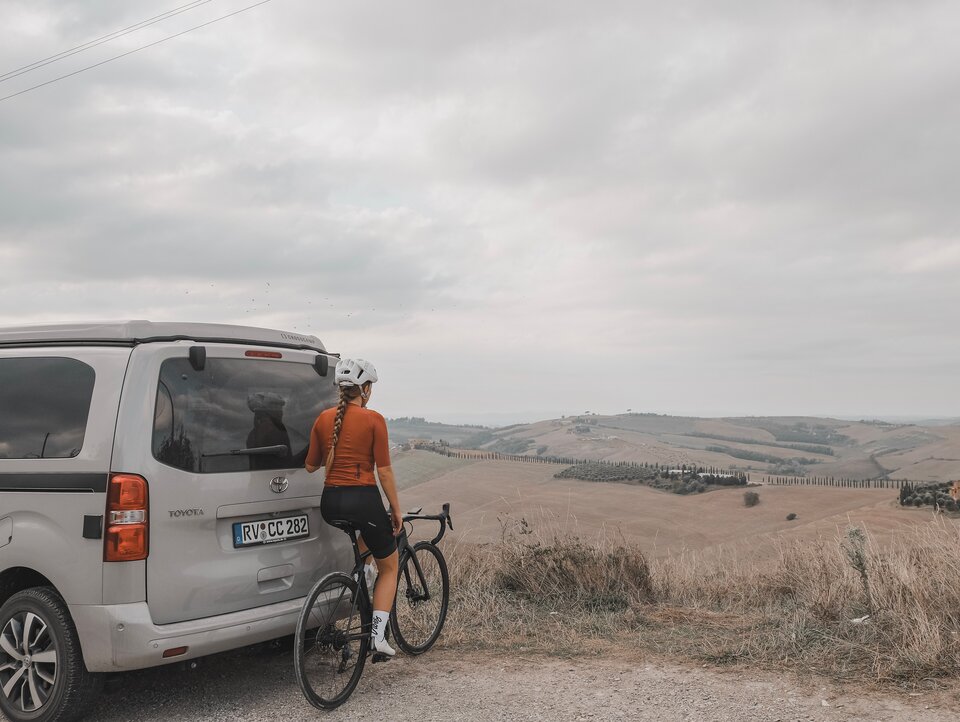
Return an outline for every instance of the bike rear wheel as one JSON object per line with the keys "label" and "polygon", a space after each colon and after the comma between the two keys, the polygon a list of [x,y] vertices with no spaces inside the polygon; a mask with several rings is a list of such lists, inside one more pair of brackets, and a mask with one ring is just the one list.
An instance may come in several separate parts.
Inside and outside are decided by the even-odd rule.
{"label": "bike rear wheel", "polygon": [[356,581],[344,573],[332,573],[320,580],[308,594],[297,624],[295,639],[295,671],[298,683],[304,695],[313,706],[323,709],[333,709],[347,700],[357,685],[362,674],[370,642],[371,611],[365,597],[359,596]]}
{"label": "bike rear wheel", "polygon": [[390,624],[397,646],[406,653],[415,655],[423,653],[433,646],[440,634],[447,614],[449,599],[449,575],[443,555],[437,547],[426,541],[421,541],[405,552],[400,560],[397,592]]}

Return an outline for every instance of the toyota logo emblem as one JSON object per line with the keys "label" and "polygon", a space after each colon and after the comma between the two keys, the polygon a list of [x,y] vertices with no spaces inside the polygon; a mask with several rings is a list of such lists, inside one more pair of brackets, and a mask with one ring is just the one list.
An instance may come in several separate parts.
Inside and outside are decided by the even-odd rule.
{"label": "toyota logo emblem", "polygon": [[282,493],[286,491],[289,485],[289,481],[284,477],[276,477],[271,480],[269,485],[271,490],[275,493]]}

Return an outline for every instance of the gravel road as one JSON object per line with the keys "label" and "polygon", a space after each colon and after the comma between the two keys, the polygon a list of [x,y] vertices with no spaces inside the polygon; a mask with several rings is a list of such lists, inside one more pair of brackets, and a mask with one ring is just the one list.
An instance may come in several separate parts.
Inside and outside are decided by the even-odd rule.
{"label": "gravel road", "polygon": [[670,721],[675,720],[757,722],[788,721],[887,720],[901,722],[944,722],[956,720],[943,695],[938,698],[869,694],[858,696],[822,682],[799,681],[791,677],[741,671],[722,671],[644,661],[618,661],[612,658],[567,660],[543,657],[502,657],[486,653],[469,653],[461,657],[448,650],[436,650],[420,658],[400,657],[387,663],[368,666],[356,692],[344,706],[332,712],[318,711],[305,702],[294,679],[291,650],[288,645],[262,646],[209,658],[193,671],[167,667],[113,677],[97,710],[88,719],[92,722],[195,720],[328,720],[448,721],[452,719],[531,721],[620,719]]}

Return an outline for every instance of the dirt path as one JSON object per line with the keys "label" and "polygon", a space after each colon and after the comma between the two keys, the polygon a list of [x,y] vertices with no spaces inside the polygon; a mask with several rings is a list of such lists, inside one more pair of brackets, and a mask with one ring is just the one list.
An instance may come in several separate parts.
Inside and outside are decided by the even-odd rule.
{"label": "dirt path", "polygon": [[631,720],[744,722],[869,720],[907,722],[946,722],[957,718],[941,700],[870,692],[858,696],[823,682],[801,682],[794,678],[763,673],[723,671],[658,663],[617,661],[613,658],[568,660],[473,653],[461,657],[450,650],[433,652],[421,658],[400,657],[393,661],[368,667],[355,694],[344,706],[329,714],[314,709],[304,701],[293,677],[291,650],[285,645],[281,648],[254,648],[209,659],[196,671],[188,672],[172,668],[150,670],[117,677],[90,722],[193,720],[389,720],[393,722],[447,722],[451,719],[531,721],[624,719]]}

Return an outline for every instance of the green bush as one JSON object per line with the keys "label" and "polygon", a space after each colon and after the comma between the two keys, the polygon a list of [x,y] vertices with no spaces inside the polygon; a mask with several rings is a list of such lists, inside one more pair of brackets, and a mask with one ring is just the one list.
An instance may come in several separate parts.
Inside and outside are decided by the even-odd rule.
{"label": "green bush", "polygon": [[554,474],[555,478],[577,479],[587,481],[642,483],[649,481],[656,477],[656,471],[652,469],[647,469],[634,464],[622,465],[605,464],[600,462],[585,462],[587,463],[576,464]]}
{"label": "green bush", "polygon": [[744,504],[748,507],[752,507],[758,504],[760,500],[759,493],[752,491],[745,491],[744,494]]}
{"label": "green bush", "polygon": [[798,514],[794,513],[790,513],[786,516],[786,520],[791,521],[796,519]]}

